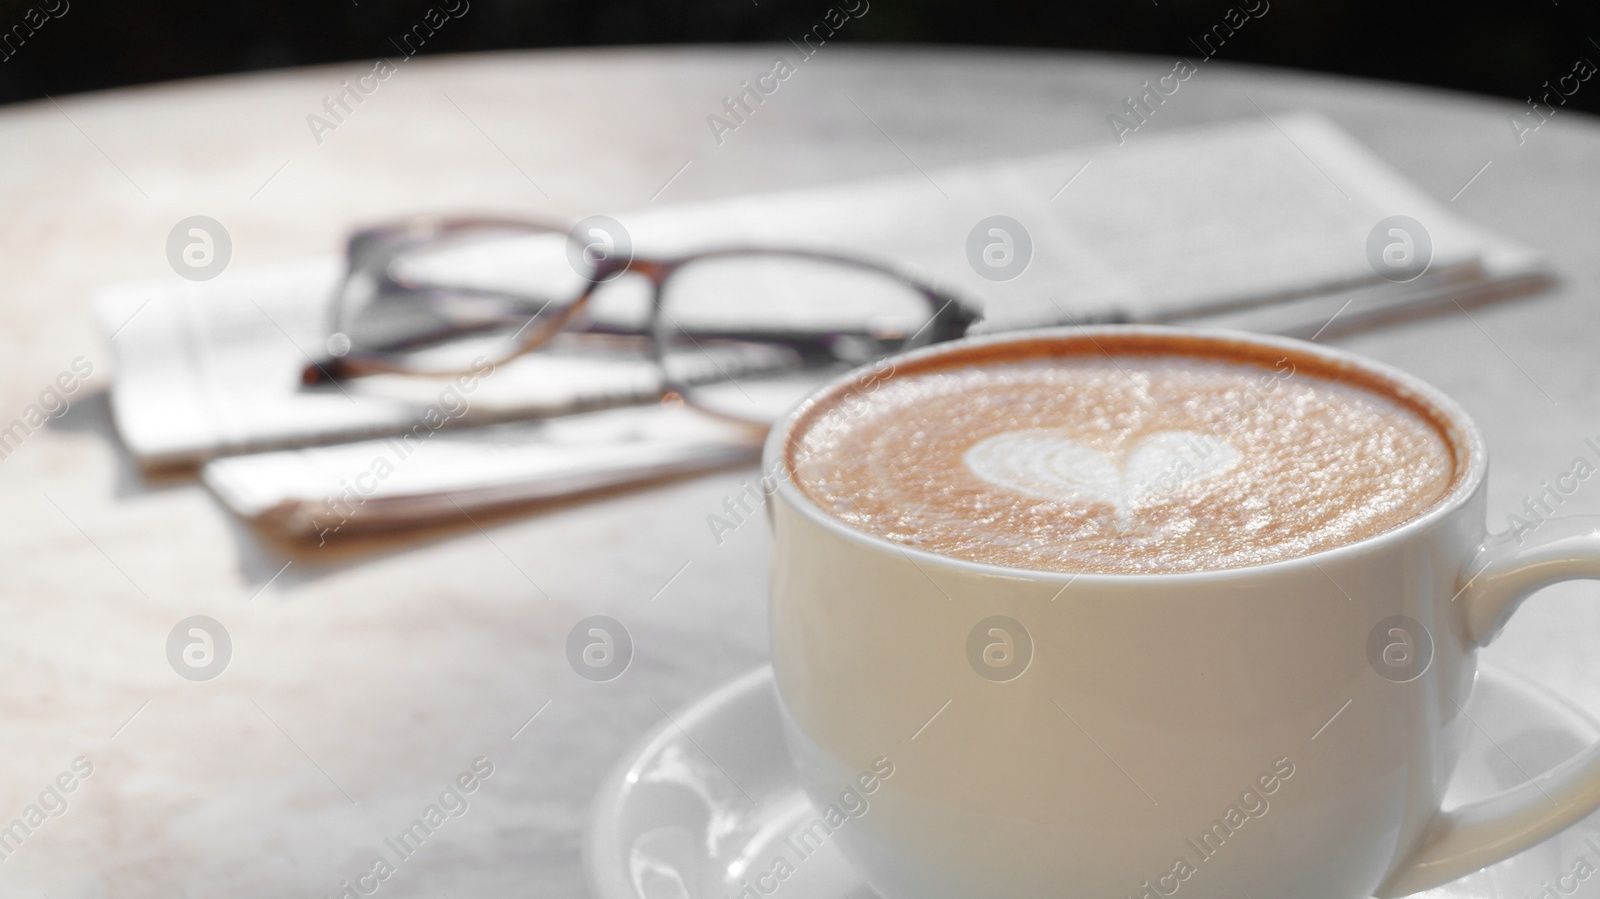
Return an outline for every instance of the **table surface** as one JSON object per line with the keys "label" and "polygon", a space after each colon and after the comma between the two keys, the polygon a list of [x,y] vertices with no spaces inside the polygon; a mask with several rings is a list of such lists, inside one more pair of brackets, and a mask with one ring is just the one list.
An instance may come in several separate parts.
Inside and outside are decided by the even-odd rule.
{"label": "table surface", "polygon": [[[372,62],[146,87],[0,109],[0,234],[7,285],[0,297],[0,420],[9,422],[80,356],[95,370],[67,413],[31,435],[0,467],[0,821],[19,815],[80,755],[94,770],[0,867],[0,893],[10,897],[325,896],[369,869],[383,845],[480,756],[494,766],[464,814],[447,822],[383,887],[385,896],[586,896],[579,854],[582,822],[595,787],[632,742],[671,711],[765,659],[765,532],[741,527],[718,545],[705,520],[754,470],[732,471],[471,526],[323,549],[275,546],[234,520],[191,477],[145,478],[118,444],[108,417],[109,354],[87,304],[95,286],[172,275],[163,246],[178,219],[204,213],[228,227],[238,268],[333,253],[349,224],[417,210],[483,209],[575,220],[588,214],[1077,146],[1114,150],[1106,115],[1172,60],[1052,53],[826,47],[719,147],[705,120],[742,81],[769,70],[780,48],[543,52],[407,60],[319,144],[305,119]],[[1414,372],[1457,398],[1482,425],[1495,463],[1489,502],[1495,529],[1599,436],[1600,255],[1587,248],[1600,193],[1600,126],[1565,110],[1518,146],[1507,119],[1521,105],[1417,88],[1208,63],[1145,127],[1155,131],[1305,108],[1321,110],[1459,214],[1551,253],[1565,284],[1548,294],[1331,341]],[[1583,583],[1547,590],[1516,619],[1484,659],[1532,675],[1600,713],[1600,610]],[[568,666],[563,641],[577,620],[601,613],[626,622],[637,647],[632,668],[609,684],[584,681]],[[232,659],[221,678],[197,684],[175,677],[165,644],[177,621],[198,614],[218,619],[232,636]],[[1600,478],[1569,499],[1568,512],[1600,513]]]}

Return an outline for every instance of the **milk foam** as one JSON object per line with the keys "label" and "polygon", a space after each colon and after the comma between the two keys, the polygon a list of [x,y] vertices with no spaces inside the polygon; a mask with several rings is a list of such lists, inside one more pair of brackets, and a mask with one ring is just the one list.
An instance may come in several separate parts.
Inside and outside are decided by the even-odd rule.
{"label": "milk foam", "polygon": [[1117,512],[1121,528],[1131,527],[1136,510],[1147,501],[1160,498],[1187,483],[1226,473],[1236,465],[1240,455],[1231,445],[1213,436],[1185,431],[1164,431],[1142,437],[1122,458],[1115,460],[1106,454],[1072,440],[1069,432],[1061,430],[1031,429],[1001,433],[978,442],[962,456],[964,463],[973,474],[992,484],[1047,500],[1075,500],[1109,503]]}
{"label": "milk foam", "polygon": [[849,524],[908,546],[977,561],[1040,570],[1111,572],[1171,572],[1243,567],[1312,553],[1390,530],[1428,509],[1448,491],[1455,473],[1454,451],[1435,426],[1387,395],[1348,383],[1295,371],[1287,362],[1274,369],[1233,361],[1177,356],[1100,356],[997,363],[893,376],[864,395],[821,411],[790,444],[790,462],[800,489],[818,505]]}

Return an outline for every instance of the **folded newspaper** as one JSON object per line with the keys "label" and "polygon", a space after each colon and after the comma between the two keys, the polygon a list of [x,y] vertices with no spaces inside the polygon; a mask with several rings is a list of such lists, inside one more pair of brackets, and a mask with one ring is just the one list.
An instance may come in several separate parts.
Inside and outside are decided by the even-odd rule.
{"label": "folded newspaper", "polygon": [[[1464,222],[1418,190],[1330,122],[1312,113],[1180,131],[1128,147],[1002,160],[850,183],[618,214],[639,257],[734,245],[811,248],[880,259],[939,283],[983,316],[976,331],[1114,321],[1219,325],[1304,336],[1538,291],[1553,282],[1544,257]],[[383,376],[312,390],[301,387],[298,373],[327,340],[328,305],[343,262],[331,257],[267,269],[229,271],[209,282],[166,280],[106,289],[95,304],[117,366],[111,395],[117,429],[132,453],[147,467],[204,464],[202,478],[230,508],[247,518],[299,533],[322,532],[331,518],[350,529],[408,523],[421,517],[557,496],[747,461],[756,451],[749,433],[685,410],[659,406],[656,369],[645,360],[538,352],[502,366],[467,389],[451,380]],[[345,512],[332,507],[377,460],[425,431],[429,446],[395,462],[395,476],[362,479],[373,487]],[[1013,265],[998,273],[981,253],[998,215]],[[516,261],[478,256],[469,278]],[[1386,270],[1397,247],[1416,268]]]}
{"label": "folded newspaper", "polygon": [[716,421],[685,409],[658,405],[559,416],[542,421],[443,431],[434,436],[424,423],[401,435],[336,445],[243,455],[215,460],[203,468],[203,480],[231,509],[279,532],[315,538],[319,544],[344,532],[462,517],[474,510],[560,498],[756,460],[762,439],[750,429]]}

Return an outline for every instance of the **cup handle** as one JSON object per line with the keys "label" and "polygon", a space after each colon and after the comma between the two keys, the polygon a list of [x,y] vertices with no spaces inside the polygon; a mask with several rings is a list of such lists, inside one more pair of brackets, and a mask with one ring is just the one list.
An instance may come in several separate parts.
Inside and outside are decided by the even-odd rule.
{"label": "cup handle", "polygon": [[[1600,808],[1600,747],[1599,743],[1527,783],[1490,798],[1438,814],[1420,849],[1384,883],[1375,895],[1380,899],[1404,896],[1436,887],[1516,854],[1564,830]],[[1475,648],[1491,643],[1523,600],[1539,589],[1565,580],[1600,579],[1600,516],[1545,520],[1537,533],[1522,540],[1509,533],[1493,537],[1471,561],[1454,601],[1462,606],[1466,636]]]}

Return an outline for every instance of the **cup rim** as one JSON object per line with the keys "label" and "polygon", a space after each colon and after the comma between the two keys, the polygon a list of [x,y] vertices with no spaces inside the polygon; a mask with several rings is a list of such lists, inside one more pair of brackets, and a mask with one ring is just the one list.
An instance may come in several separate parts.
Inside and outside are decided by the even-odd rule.
{"label": "cup rim", "polygon": [[1292,338],[1219,328],[1185,328],[1155,325],[1098,325],[1054,327],[991,333],[928,346],[891,358],[900,363],[917,362],[981,347],[1072,338],[1083,339],[1144,336],[1247,345],[1311,357],[1371,375],[1420,400],[1446,419],[1453,432],[1445,438],[1466,452],[1466,464],[1449,492],[1420,514],[1386,531],[1305,555],[1239,567],[1170,572],[1068,572],[1016,567],[955,557],[909,546],[852,526],[820,507],[799,488],[787,466],[787,449],[797,425],[825,398],[873,373],[881,362],[862,365],[827,382],[792,407],[769,433],[762,454],[762,480],[776,483],[765,491],[773,498],[781,496],[805,518],[842,538],[879,551],[894,551],[922,566],[949,569],[987,577],[1025,578],[1046,583],[1126,586],[1142,582],[1168,584],[1224,580],[1246,576],[1287,574],[1345,561],[1430,528],[1463,506],[1483,484],[1489,460],[1479,428],[1455,400],[1421,379],[1395,367],[1351,352]]}

